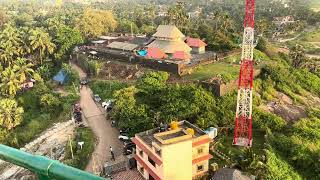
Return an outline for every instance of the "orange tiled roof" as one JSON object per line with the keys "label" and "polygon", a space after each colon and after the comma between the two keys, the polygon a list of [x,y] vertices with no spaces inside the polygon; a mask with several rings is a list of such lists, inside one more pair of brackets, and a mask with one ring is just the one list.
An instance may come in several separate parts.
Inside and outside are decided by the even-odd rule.
{"label": "orange tiled roof", "polygon": [[191,55],[183,51],[176,51],[173,55],[173,59],[184,60],[189,60],[191,57]]}
{"label": "orange tiled roof", "polygon": [[206,46],[208,45],[201,40],[197,38],[192,38],[188,37],[187,40],[187,44],[191,47],[201,47]]}
{"label": "orange tiled roof", "polygon": [[168,56],[168,55],[163,52],[160,48],[149,47],[147,50],[147,56],[145,57],[149,58],[162,59],[169,57]]}

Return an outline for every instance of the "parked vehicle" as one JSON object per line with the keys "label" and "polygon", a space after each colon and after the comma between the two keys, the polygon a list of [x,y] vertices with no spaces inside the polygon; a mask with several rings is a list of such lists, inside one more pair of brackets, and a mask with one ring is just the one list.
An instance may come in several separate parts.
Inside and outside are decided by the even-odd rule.
{"label": "parked vehicle", "polygon": [[82,116],[81,107],[79,103],[76,103],[73,107],[73,112],[72,114],[74,121],[78,122],[82,122]]}
{"label": "parked vehicle", "polygon": [[102,107],[107,111],[109,111],[113,108],[115,101],[114,99],[109,99],[109,100],[102,102]]}
{"label": "parked vehicle", "polygon": [[126,155],[132,154],[134,151],[135,148],[136,150],[136,145],[132,142],[128,143],[123,146],[123,154]]}
{"label": "parked vehicle", "polygon": [[94,97],[94,101],[96,102],[100,102],[101,101],[101,97],[97,94],[95,94]]}
{"label": "parked vehicle", "polygon": [[82,78],[80,81],[80,84],[83,85],[87,85],[88,84],[88,80],[86,78]]}
{"label": "parked vehicle", "polygon": [[80,112],[82,110],[80,104],[81,103],[78,103],[74,104],[73,108],[73,112]]}
{"label": "parked vehicle", "polygon": [[120,135],[127,135],[128,134],[126,130],[119,130]]}
{"label": "parked vehicle", "polygon": [[116,126],[116,122],[114,121],[115,120],[111,121],[111,126],[114,127]]}
{"label": "parked vehicle", "polygon": [[128,135],[124,134],[123,135],[119,135],[118,138],[119,140],[124,141],[130,140],[130,137]]}

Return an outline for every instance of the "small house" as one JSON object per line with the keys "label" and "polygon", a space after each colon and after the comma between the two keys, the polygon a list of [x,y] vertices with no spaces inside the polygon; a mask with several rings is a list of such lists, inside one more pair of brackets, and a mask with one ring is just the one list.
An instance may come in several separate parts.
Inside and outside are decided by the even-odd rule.
{"label": "small house", "polygon": [[192,52],[196,54],[201,54],[205,53],[205,47],[208,45],[201,40],[197,38],[192,38],[188,37],[186,41],[189,47],[190,46],[192,48]]}

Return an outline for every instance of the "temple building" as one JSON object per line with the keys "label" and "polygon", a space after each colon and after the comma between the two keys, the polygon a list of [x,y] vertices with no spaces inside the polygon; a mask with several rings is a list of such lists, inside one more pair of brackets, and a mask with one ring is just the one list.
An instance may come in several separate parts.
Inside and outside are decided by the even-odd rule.
{"label": "temple building", "polygon": [[153,36],[155,39],[152,43],[147,46],[148,47],[161,49],[164,53],[171,55],[178,51],[182,51],[186,53],[190,54],[192,48],[189,47],[184,41],[186,37],[185,36],[176,26],[172,25],[160,25],[157,29],[157,31]]}

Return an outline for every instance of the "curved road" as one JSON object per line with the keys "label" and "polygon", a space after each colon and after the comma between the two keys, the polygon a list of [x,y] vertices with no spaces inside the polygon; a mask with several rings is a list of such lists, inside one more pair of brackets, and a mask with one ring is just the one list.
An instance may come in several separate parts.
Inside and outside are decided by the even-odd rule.
{"label": "curved road", "polygon": [[[104,109],[97,105],[92,98],[92,93],[89,87],[83,87],[80,91],[80,103],[85,117],[89,127],[92,129],[97,138],[97,143],[95,149],[87,166],[85,170],[94,173],[102,169],[104,163],[111,160],[111,155],[109,150],[109,146],[112,146],[113,150],[115,154],[116,158],[122,156],[122,145],[118,138],[119,133],[117,129],[112,127],[110,121],[107,121],[104,114]],[[81,70],[76,64],[71,63],[71,65],[79,74],[81,79],[82,78],[86,77],[86,73]]]}

